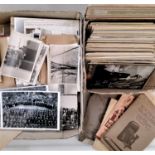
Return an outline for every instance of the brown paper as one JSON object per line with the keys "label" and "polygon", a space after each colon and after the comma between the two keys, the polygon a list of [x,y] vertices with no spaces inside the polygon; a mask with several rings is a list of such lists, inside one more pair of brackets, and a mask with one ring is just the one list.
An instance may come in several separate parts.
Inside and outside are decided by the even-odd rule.
{"label": "brown paper", "polygon": [[44,43],[49,45],[52,44],[71,44],[78,43],[78,39],[77,36],[71,35],[47,35],[43,37],[41,38],[43,39],[41,39]]}
{"label": "brown paper", "polygon": [[[2,76],[1,79],[2,77],[2,82],[0,82],[0,88],[15,87],[16,86],[14,78]],[[0,39],[0,48],[1,62],[2,62],[5,55],[5,53],[7,49],[8,41],[7,42],[7,37],[3,37],[1,38]]]}
{"label": "brown paper", "polygon": [[109,127],[110,129],[111,127],[119,118],[125,110],[132,102],[134,98],[134,96],[130,94],[123,94],[120,98],[117,103],[107,117],[103,124],[100,128],[99,132],[95,135],[100,139],[102,136],[108,129],[109,131]]}
{"label": "brown paper", "polygon": [[22,132],[20,131],[6,131],[0,130],[0,150],[4,148],[14,139]]}
{"label": "brown paper", "polygon": [[109,151],[107,147],[97,138],[96,138],[94,142],[93,147],[95,150],[102,151]]}
{"label": "brown paper", "polygon": [[[102,122],[98,131],[97,130],[96,136],[100,137],[102,134],[102,125],[103,127],[106,120],[107,120],[109,115],[111,115],[109,114],[113,112],[111,111],[113,111],[115,106],[117,102],[117,100],[112,98],[109,103],[108,107],[104,116]],[[101,135],[100,136],[100,134],[101,134]]]}
{"label": "brown paper", "polygon": [[45,60],[43,64],[39,75],[38,80],[40,83],[40,84],[45,85],[47,84],[47,61]]}

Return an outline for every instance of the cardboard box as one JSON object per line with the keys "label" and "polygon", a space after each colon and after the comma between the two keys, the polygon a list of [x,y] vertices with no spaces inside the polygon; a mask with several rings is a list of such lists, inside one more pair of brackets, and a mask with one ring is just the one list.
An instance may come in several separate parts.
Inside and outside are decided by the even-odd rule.
{"label": "cardboard box", "polygon": [[[148,92],[148,94],[152,94],[150,90],[154,91],[152,90],[155,88],[155,84],[154,80],[155,70],[154,70],[141,90],[131,89],[87,89],[87,85],[86,64],[86,43],[87,39],[91,32],[87,31],[87,26],[92,22],[98,22],[96,23],[105,22],[110,22],[112,21],[113,23],[118,22],[152,22],[155,20],[155,16],[154,11],[151,12],[153,13],[149,15],[147,11],[151,8],[151,11],[155,6],[153,5],[96,5],[87,7],[84,23],[83,40],[84,47],[83,58],[82,57],[83,63],[83,69],[82,67],[83,75],[83,84],[82,82],[83,89],[81,93],[83,110],[80,114],[84,117],[82,118],[81,119],[81,131],[79,137],[80,141],[86,141],[84,140],[89,139],[93,140],[92,137],[86,132],[90,132],[91,131],[87,131],[88,127],[84,127],[86,123],[84,119],[87,114],[86,114],[88,107],[88,99],[91,94],[104,95],[102,96],[108,97],[106,96],[112,97],[119,94],[127,93],[131,93],[135,95]],[[111,150],[107,142],[104,141],[104,143],[99,140],[97,140],[93,146],[95,149],[99,150],[103,150],[108,151],[106,150]],[[143,150],[151,141],[154,137],[152,134],[152,138],[149,139],[147,143],[140,148],[136,148],[133,150]],[[121,9],[123,13],[124,12],[126,11],[131,13],[129,15],[121,13],[121,17],[117,15],[117,10],[119,14],[119,9]],[[100,114],[95,113],[95,108],[92,108],[92,114],[93,112],[95,116]],[[111,11],[115,12],[110,16],[108,13]],[[152,98],[151,101],[153,106],[154,106],[154,102]],[[134,16],[134,12],[136,12],[137,10],[137,16]],[[93,125],[93,123],[88,125],[90,125],[91,128]],[[148,134],[146,130],[146,135]],[[93,117],[93,113],[92,116],[90,117]],[[97,117],[100,118],[100,116]],[[144,135],[141,136],[144,137]],[[118,122],[119,124],[119,119]]]}
{"label": "cardboard box", "polygon": [[[149,93],[148,89],[154,89],[155,87],[155,70],[149,78],[144,87],[143,90],[138,91],[136,90],[121,90],[117,89],[113,90],[106,89],[102,90],[87,90],[86,85],[87,84],[86,77],[86,70],[85,66],[86,62],[85,59],[85,55],[86,39],[88,34],[86,31],[87,26],[90,22],[91,21],[112,21],[110,20],[117,21],[131,21],[135,20],[144,21],[142,20],[151,21],[149,20],[154,21],[155,17],[155,14],[154,14],[150,16],[146,16],[142,17],[142,15],[140,12],[138,17],[134,18],[134,17],[130,18],[122,17],[107,17],[101,16],[103,17],[97,17],[88,15],[88,13],[92,12],[91,7],[91,6],[87,8],[86,17],[86,19],[82,17],[81,13],[75,12],[55,12],[51,11],[47,12],[33,11],[24,11],[10,12],[0,13],[0,24],[4,24],[9,22],[10,21],[10,17],[29,17],[38,18],[61,19],[66,19],[71,20],[69,19],[78,20],[80,23],[80,34],[79,45],[80,43],[82,49],[80,66],[80,70],[81,76],[80,78],[81,86],[79,94],[80,110],[80,125],[78,130],[62,131],[57,132],[43,131],[42,132],[36,131],[31,132],[21,131],[13,131],[1,130],[0,133],[0,139],[4,139],[5,136],[5,141],[1,142],[0,145],[0,149],[1,149],[7,145],[11,140],[16,139],[55,139],[59,138],[59,139],[71,137],[75,135],[79,135],[79,139],[80,141],[84,141],[88,138],[85,130],[84,121],[84,117],[85,117],[88,104],[88,97],[92,94],[97,94],[105,96],[113,97],[125,93],[139,94],[148,92]],[[46,72],[46,62],[43,66],[39,79],[40,82],[44,84],[47,83],[47,79],[43,76]],[[98,146],[98,149],[103,150],[108,150],[112,147],[108,147],[99,141],[98,141],[96,145]],[[104,6],[98,6],[103,12],[106,8],[108,9],[109,7],[116,8],[123,7],[125,6],[112,5],[113,6],[106,5]],[[144,7],[146,12],[150,9],[155,8],[155,6],[146,6],[142,5],[144,6],[140,6],[137,8],[144,9]],[[129,6],[130,9],[134,8],[135,11],[137,7],[137,5],[133,6]],[[74,42],[76,39],[76,37],[70,39],[70,42]],[[62,40],[63,44],[65,41],[66,35]],[[150,98],[151,102],[153,102],[153,98]],[[92,108],[92,113],[96,114]],[[14,83],[10,83],[12,84],[8,86],[14,85]],[[55,38],[51,38],[49,39],[53,39]]]}
{"label": "cardboard box", "polygon": [[[75,20],[79,22],[79,30],[80,34],[78,34],[79,36],[79,44],[83,49],[82,38],[82,17],[81,13],[77,12],[68,12],[46,11],[48,12],[40,11],[17,11],[13,12],[1,12],[0,15],[0,24],[3,24],[10,23],[10,18],[13,17],[24,17],[39,18],[54,19],[58,19]],[[0,144],[0,149],[1,149],[7,145],[11,140],[16,139],[59,139],[68,138],[79,134],[79,130],[77,129],[73,129],[75,130],[57,131],[22,131],[0,130],[0,139],[5,139],[5,141],[1,141]],[[40,73],[39,78],[40,83],[45,84],[47,84],[47,77],[43,74],[47,73],[47,63],[45,62]],[[10,78],[5,78],[2,84],[1,82],[0,85],[1,89],[2,87],[6,88],[7,87],[11,87],[15,86],[15,82],[14,79]],[[2,38],[0,41],[0,42],[4,52],[5,51],[7,46],[7,40]],[[69,37],[68,44],[77,41],[77,37],[75,36],[76,37],[71,37],[71,40]],[[69,36],[64,36],[62,39],[61,43],[66,44],[67,44],[66,39]],[[54,38],[49,38],[48,41],[50,41],[49,39],[56,41],[55,39],[57,39],[58,42],[58,36],[54,36]]]}

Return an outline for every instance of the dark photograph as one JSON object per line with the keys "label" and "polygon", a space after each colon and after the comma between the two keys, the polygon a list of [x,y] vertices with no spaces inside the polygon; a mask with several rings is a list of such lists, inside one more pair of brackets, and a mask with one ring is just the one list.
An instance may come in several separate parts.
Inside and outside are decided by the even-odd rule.
{"label": "dark photograph", "polygon": [[58,93],[50,92],[2,92],[2,110],[3,116],[2,121],[3,119],[3,128],[28,129],[43,129],[58,130],[59,128],[59,95]]}
{"label": "dark photograph", "polygon": [[107,88],[116,89],[114,88],[123,89],[142,89],[145,83],[155,68],[155,66],[151,65],[141,65],[139,64],[135,65],[129,64],[125,65],[113,64],[88,64],[87,69],[87,88],[90,89],[100,89]]}
{"label": "dark photograph", "polygon": [[61,111],[62,121],[61,126],[62,130],[64,130],[77,129],[78,127],[78,113],[77,109],[71,108],[73,109],[66,108],[62,108]]}
{"label": "dark photograph", "polygon": [[79,122],[78,115],[79,117],[78,112],[78,106],[77,95],[64,95],[62,96],[61,97],[61,113],[60,111],[61,115],[60,113],[61,120],[60,118],[61,122],[61,129],[64,130],[68,130],[77,129],[79,124],[78,124]]}

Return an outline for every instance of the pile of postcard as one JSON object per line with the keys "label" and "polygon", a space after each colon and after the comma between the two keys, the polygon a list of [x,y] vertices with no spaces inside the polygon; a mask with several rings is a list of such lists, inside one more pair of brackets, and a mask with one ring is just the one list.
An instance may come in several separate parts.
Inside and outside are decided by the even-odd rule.
{"label": "pile of postcard", "polygon": [[6,35],[5,25],[0,27],[0,52],[1,59],[0,78],[0,114],[1,118],[0,124],[0,128],[9,129],[33,129],[38,130],[42,129],[47,130],[63,130],[78,129],[79,122],[78,121],[78,93],[80,90],[80,82],[79,84],[80,76],[80,57],[81,51],[79,43],[80,33],[80,20],[51,19],[11,17],[10,23],[11,27],[10,35]]}
{"label": "pile of postcard", "polygon": [[105,88],[112,89],[140,89],[144,88],[147,81],[153,73],[155,68],[155,48],[154,44],[155,40],[155,24],[152,22],[90,22],[87,27],[87,33],[86,31],[88,37],[86,43],[86,51],[87,73],[87,89],[101,89]]}

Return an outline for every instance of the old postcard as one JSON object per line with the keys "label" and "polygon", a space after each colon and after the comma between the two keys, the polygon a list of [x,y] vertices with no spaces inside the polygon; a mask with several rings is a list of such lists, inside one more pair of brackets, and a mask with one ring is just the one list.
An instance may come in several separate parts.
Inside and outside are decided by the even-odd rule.
{"label": "old postcard", "polygon": [[87,87],[88,89],[103,88],[111,88],[116,89],[114,88],[125,89],[139,89],[143,88],[144,85],[147,80],[155,68],[155,66],[150,64],[144,64],[146,65],[139,64],[133,65],[135,64],[90,64],[88,65],[87,74]]}
{"label": "old postcard", "polygon": [[1,127],[7,129],[15,129],[30,130],[34,129],[39,130],[59,130],[60,126],[60,94],[57,92],[48,92],[24,91],[25,92],[19,91],[15,91],[17,92],[3,92],[1,93],[1,97],[2,111],[1,109],[2,114],[1,117],[2,123]]}
{"label": "old postcard", "polygon": [[22,80],[26,82],[29,82],[31,78],[37,59],[40,54],[43,47],[44,46],[41,41],[36,40],[30,37],[27,37],[26,35],[15,32],[11,35],[9,42],[8,48],[6,54],[2,63],[2,67],[1,72],[2,70],[2,75],[16,78]]}
{"label": "old postcard", "polygon": [[79,68],[80,70],[79,63],[79,59],[80,49],[79,45],[75,44],[70,44],[72,45],[51,45],[48,57],[48,81],[49,87],[53,87],[52,85],[58,84],[58,85],[62,84],[66,85],[65,87],[70,84],[73,85],[74,89],[78,90],[78,84]]}

